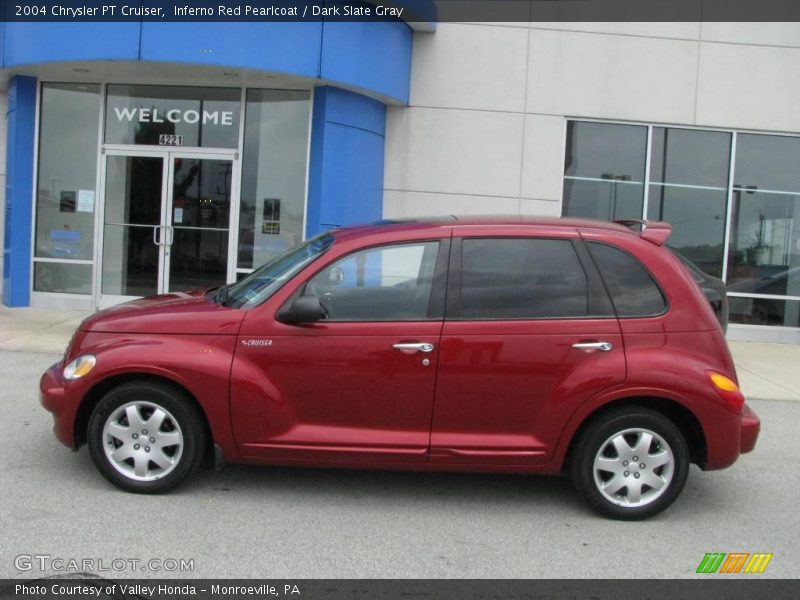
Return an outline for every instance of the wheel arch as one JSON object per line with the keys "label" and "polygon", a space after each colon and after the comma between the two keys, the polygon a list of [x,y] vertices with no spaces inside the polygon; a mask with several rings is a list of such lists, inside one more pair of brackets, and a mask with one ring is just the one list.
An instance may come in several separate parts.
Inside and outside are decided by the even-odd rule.
{"label": "wheel arch", "polygon": [[701,468],[705,465],[707,452],[705,435],[700,422],[690,409],[677,401],[655,396],[634,396],[620,399],[601,405],[584,417],[569,439],[561,465],[562,472],[568,472],[576,445],[590,425],[608,414],[627,408],[639,407],[656,411],[672,421],[678,428],[684,437],[689,449],[691,463],[698,464]]}
{"label": "wheel arch", "polygon": [[95,408],[102,398],[113,389],[129,383],[157,383],[169,387],[187,399],[196,409],[201,417],[204,429],[207,446],[204,450],[204,459],[207,460],[213,457],[213,436],[208,417],[203,407],[191,391],[179,383],[167,377],[142,372],[114,374],[96,383],[84,396],[77,410],[74,428],[74,448],[78,449],[87,442],[87,436],[89,421]]}

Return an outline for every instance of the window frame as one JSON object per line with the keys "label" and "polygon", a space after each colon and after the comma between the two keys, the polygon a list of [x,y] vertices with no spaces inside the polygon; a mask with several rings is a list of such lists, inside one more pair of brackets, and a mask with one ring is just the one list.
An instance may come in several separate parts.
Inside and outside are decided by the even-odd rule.
{"label": "window frame", "polygon": [[[533,233],[525,235],[486,234],[457,236],[453,237],[449,271],[445,320],[457,322],[503,322],[556,321],[583,321],[616,318],[613,305],[595,264],[591,260],[586,249],[582,247],[582,240],[577,237],[565,237],[549,235],[538,235]],[[475,239],[508,240],[518,239],[563,241],[570,244],[582,269],[586,282],[587,314],[582,316],[511,317],[462,317],[461,294],[462,290],[463,260],[463,241]],[[608,314],[591,314],[595,307],[601,312],[604,304]]]}

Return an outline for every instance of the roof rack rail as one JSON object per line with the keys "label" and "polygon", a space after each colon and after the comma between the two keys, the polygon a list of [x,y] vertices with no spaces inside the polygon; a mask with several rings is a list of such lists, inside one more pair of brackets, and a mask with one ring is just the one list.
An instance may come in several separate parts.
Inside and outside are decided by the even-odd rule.
{"label": "roof rack rail", "polygon": [[659,221],[650,221],[638,219],[625,219],[623,220],[615,220],[614,222],[639,232],[641,238],[658,246],[663,245],[671,234],[671,224]]}

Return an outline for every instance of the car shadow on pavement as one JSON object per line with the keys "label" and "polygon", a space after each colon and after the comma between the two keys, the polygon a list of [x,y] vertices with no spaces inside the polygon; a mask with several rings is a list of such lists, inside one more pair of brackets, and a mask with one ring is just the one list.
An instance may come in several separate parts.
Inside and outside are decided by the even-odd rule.
{"label": "car shadow on pavement", "polygon": [[300,496],[307,500],[310,495],[322,503],[338,499],[422,504],[447,502],[451,506],[476,504],[484,508],[488,505],[511,507],[518,506],[530,510],[531,503],[561,507],[570,506],[580,511],[582,506],[569,479],[564,477],[524,475],[335,469],[238,465],[228,465],[220,472],[206,470],[198,474],[192,482],[180,489],[187,493],[208,492],[233,495],[261,493],[286,500]]}

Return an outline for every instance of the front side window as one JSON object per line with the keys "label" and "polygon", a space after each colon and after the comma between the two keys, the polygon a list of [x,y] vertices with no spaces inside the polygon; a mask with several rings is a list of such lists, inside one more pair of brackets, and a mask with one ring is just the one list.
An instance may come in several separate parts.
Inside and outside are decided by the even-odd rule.
{"label": "front side window", "polygon": [[292,277],[327,251],[334,244],[334,239],[331,235],[326,233],[316,237],[297,247],[278,256],[240,281],[222,289],[222,295],[218,296],[218,301],[224,305],[238,308],[255,306],[265,301],[270,297]]}
{"label": "front side window", "polygon": [[463,240],[462,247],[461,283],[458,317],[465,319],[527,319],[583,317],[588,316],[588,287],[586,275],[570,240],[519,238],[477,238]]}
{"label": "front side window", "polygon": [[431,241],[371,248],[347,256],[317,274],[308,283],[303,295],[316,295],[327,314],[327,321],[403,321],[424,320],[428,318],[433,282],[439,247],[439,241]]}
{"label": "front side window", "polygon": [[591,254],[599,269],[612,299],[618,317],[644,317],[661,315],[667,307],[663,294],[649,273],[636,259],[626,252],[606,244],[592,242],[588,243]]}

